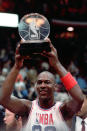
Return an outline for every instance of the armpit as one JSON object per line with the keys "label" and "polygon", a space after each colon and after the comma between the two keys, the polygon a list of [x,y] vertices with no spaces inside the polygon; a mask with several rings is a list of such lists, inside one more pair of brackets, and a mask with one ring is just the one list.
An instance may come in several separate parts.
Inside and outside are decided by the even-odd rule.
{"label": "armpit", "polygon": [[65,103],[60,106],[60,110],[64,119],[67,120],[72,118],[75,113],[77,113],[80,108],[80,106],[75,100],[71,100],[71,101]]}

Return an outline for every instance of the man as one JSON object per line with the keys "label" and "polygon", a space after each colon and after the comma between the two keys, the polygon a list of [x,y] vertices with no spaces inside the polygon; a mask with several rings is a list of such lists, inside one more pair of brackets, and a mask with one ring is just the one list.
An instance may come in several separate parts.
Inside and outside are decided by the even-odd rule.
{"label": "man", "polygon": [[83,95],[79,86],[75,80],[69,72],[63,67],[58,58],[56,49],[53,46],[50,40],[48,39],[46,40],[49,42],[51,50],[51,52],[42,51],[41,55],[45,56],[49,59],[49,63],[51,67],[52,66],[56,72],[60,77],[62,81],[65,86],[65,88],[69,91],[70,95],[74,98],[73,100],[68,102],[61,105],[61,103],[55,103],[54,98],[54,89],[56,85],[54,77],[51,72],[43,72],[38,75],[36,85],[35,83],[35,88],[37,92],[37,98],[36,100],[32,102],[28,100],[20,99],[13,97],[11,97],[11,92],[12,94],[14,84],[17,76],[20,70],[20,69],[23,65],[23,63],[24,57],[21,57],[18,51],[19,47],[18,47],[16,51],[15,64],[12,69],[5,81],[3,85],[3,88],[1,88],[0,93],[0,104],[7,108],[13,112],[22,116],[25,116],[28,112],[29,116],[28,121],[25,128],[26,131],[37,131],[35,130],[44,131],[63,131],[65,130],[61,127],[65,128],[61,125],[65,125],[64,120],[66,120],[66,121],[72,118],[73,115],[81,108],[83,101],[84,100]]}
{"label": "man", "polygon": [[0,105],[0,131],[4,131],[5,129],[5,128],[4,119],[3,121],[5,111],[3,107],[3,106]]}
{"label": "man", "polygon": [[[73,117],[72,122],[72,131],[83,131],[87,131],[87,96],[84,97],[84,102],[82,106],[80,111]],[[83,130],[83,129],[84,129],[85,130]]]}
{"label": "man", "polygon": [[6,131],[20,131],[22,127],[22,121],[21,117],[20,117],[17,115],[16,115],[7,109],[6,108],[5,113],[4,121],[6,125]]}

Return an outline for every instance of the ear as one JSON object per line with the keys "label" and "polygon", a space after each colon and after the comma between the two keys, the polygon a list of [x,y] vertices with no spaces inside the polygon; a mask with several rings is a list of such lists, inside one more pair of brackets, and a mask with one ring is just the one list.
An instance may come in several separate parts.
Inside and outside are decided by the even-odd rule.
{"label": "ear", "polygon": [[18,121],[22,121],[21,115],[18,119]]}
{"label": "ear", "polygon": [[58,87],[58,84],[55,83],[54,86],[54,92],[57,91]]}
{"label": "ear", "polygon": [[20,116],[17,121],[18,129],[21,129],[22,127],[22,117]]}

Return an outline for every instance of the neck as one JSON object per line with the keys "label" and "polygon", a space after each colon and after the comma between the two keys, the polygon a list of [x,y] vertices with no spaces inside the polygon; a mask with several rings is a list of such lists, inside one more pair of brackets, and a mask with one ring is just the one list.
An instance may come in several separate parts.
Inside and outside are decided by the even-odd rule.
{"label": "neck", "polygon": [[50,98],[48,99],[39,99],[38,104],[39,104],[41,108],[45,108],[46,109],[50,108],[55,104],[54,99]]}

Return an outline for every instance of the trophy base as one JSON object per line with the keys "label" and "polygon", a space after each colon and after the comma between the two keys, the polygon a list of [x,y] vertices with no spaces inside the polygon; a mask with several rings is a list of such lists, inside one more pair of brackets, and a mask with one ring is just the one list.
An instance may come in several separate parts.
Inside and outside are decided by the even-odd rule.
{"label": "trophy base", "polygon": [[21,44],[19,50],[20,55],[23,56],[30,56],[42,53],[43,51],[50,52],[51,50],[50,46],[48,41],[44,40],[40,41],[42,40],[34,40],[32,41],[26,41],[22,43]]}

